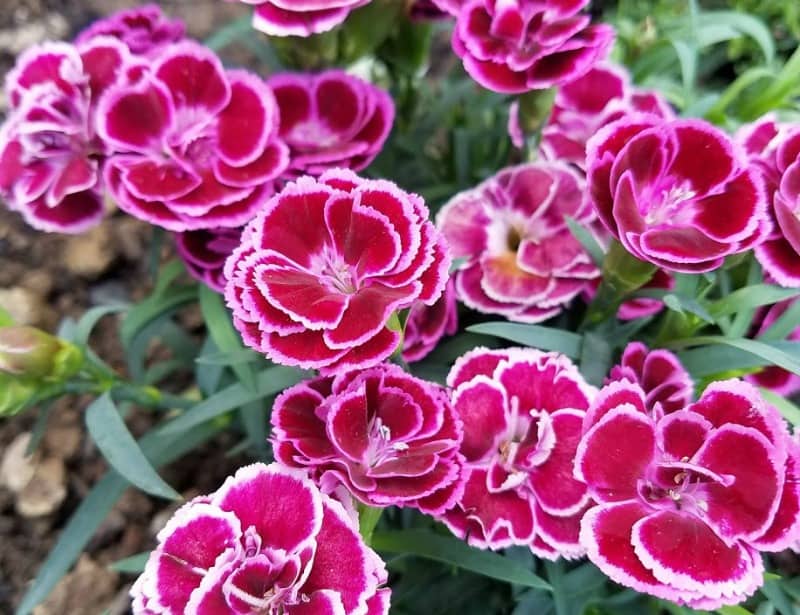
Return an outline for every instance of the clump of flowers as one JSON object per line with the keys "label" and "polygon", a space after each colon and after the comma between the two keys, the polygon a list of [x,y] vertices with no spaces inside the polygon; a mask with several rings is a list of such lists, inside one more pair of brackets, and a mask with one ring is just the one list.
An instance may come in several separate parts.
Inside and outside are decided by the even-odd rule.
{"label": "clump of flowers", "polygon": [[241,70],[225,70],[217,57],[209,50],[193,42],[182,42],[163,50],[147,77],[136,82],[115,87],[105,95],[99,108],[98,132],[113,153],[108,159],[104,174],[107,186],[121,209],[144,220],[176,232],[217,227],[238,227],[248,221],[271,195],[273,181],[288,165],[288,147],[277,137],[279,114],[275,100],[268,86],[260,78]]}
{"label": "clump of flowers", "polygon": [[800,190],[797,185],[800,178],[800,131],[794,125],[778,123],[772,116],[768,116],[744,128],[738,135],[750,159],[761,173],[765,184],[773,228],[767,239],[755,248],[756,257],[770,276],[781,286],[800,288]]}
{"label": "clump of flowers", "polygon": [[234,322],[246,344],[280,363],[322,370],[325,374],[341,369],[373,366],[390,356],[402,342],[397,312],[419,301],[431,306],[443,293],[450,261],[443,239],[428,218],[428,210],[421,198],[403,191],[389,181],[365,180],[346,170],[325,172],[317,181],[307,176],[289,185],[266,205],[244,231],[241,244],[226,263],[226,299],[234,313]]}
{"label": "clump of flowers", "polygon": [[455,506],[440,518],[453,532],[475,546],[494,549],[517,545],[529,546],[536,555],[550,559],[580,557],[585,550],[578,540],[579,521],[590,501],[586,485],[572,477],[572,466],[585,414],[596,392],[584,380],[574,365],[565,356],[520,348],[494,351],[478,348],[458,359],[448,376],[447,383],[452,389],[452,404],[465,429],[461,451],[466,460],[464,493]]}
{"label": "clump of flowers", "polygon": [[457,18],[452,40],[453,51],[462,59],[465,70],[480,84],[490,90],[506,93],[518,93],[560,85],[583,74],[607,53],[614,36],[613,28],[605,24],[589,25],[590,17],[579,14],[589,0],[567,2],[531,0],[433,0],[441,8]]}
{"label": "clump of flowers", "polygon": [[558,89],[554,105],[547,123],[543,129],[540,147],[543,155],[552,160],[568,161],[585,171],[586,159],[586,143],[601,128],[632,113],[638,112],[651,113],[667,119],[674,118],[674,113],[664,98],[657,91],[637,89],[631,85],[628,73],[621,67],[609,64],[596,64],[582,76],[565,84]]}
{"label": "clump of flowers", "polygon": [[254,613],[283,613],[287,615],[384,615],[389,610],[389,590],[381,587],[386,581],[385,567],[378,555],[365,545],[342,505],[321,493],[304,475],[275,465],[254,464],[240,469],[213,494],[196,498],[178,510],[159,534],[157,548],[151,553],[144,571],[131,589],[135,615],[163,615],[181,613],[249,614]]}
{"label": "clump of flowers", "polygon": [[239,244],[241,236],[241,228],[228,228],[203,229],[174,234],[175,247],[187,270],[194,278],[202,282],[215,291],[222,293],[225,285],[224,266],[227,259]]}
{"label": "clump of flowers", "polygon": [[666,121],[652,114],[619,120],[603,129],[589,141],[587,159],[589,189],[592,201],[601,221],[626,250],[639,259],[671,271],[691,273],[710,271],[720,266],[726,256],[742,253],[763,241],[770,229],[766,199],[760,178],[739,149],[728,136],[706,122],[695,120]]}
{"label": "clump of flowers", "polygon": [[338,70],[330,70],[319,74],[285,73],[273,76],[268,80],[278,103],[280,114],[280,136],[290,148],[290,163],[288,171],[289,176],[309,175],[319,176],[326,170],[338,167],[360,171],[370,164],[382,149],[391,129],[395,114],[394,103],[386,92],[367,82]]}
{"label": "clump of flowers", "polygon": [[307,469],[325,492],[335,492],[337,485],[344,485],[355,498],[368,505],[382,507],[393,505],[417,508],[429,514],[441,513],[452,505],[459,489],[462,459],[458,452],[461,441],[461,426],[443,390],[436,386],[411,376],[395,365],[385,364],[362,371],[344,372],[334,377],[320,377],[292,387],[277,397],[272,415],[275,458],[287,466]]}
{"label": "clump of flowers", "polygon": [[613,382],[602,389],[587,414],[575,462],[575,476],[586,483],[596,503],[581,520],[580,539],[591,561],[613,580],[640,591],[696,608],[711,609],[740,602],[763,584],[763,566],[759,551],[778,551],[795,542],[800,534],[800,518],[797,514],[800,489],[796,477],[797,450],[779,413],[762,399],[753,387],[736,379],[711,383],[697,402],[667,414],[659,403],[650,409],[640,385],[627,381]]}
{"label": "clump of flowers", "polygon": [[185,25],[181,20],[169,19],[155,3],[117,12],[106,18],[94,22],[76,37],[75,42],[79,44],[86,42],[100,36],[111,36],[123,42],[133,54],[151,57],[157,55],[164,46],[183,40],[185,36]]}
{"label": "clump of flowers", "polygon": [[581,177],[567,165],[553,162],[540,162],[506,168],[474,189],[456,195],[439,212],[437,222],[455,258],[463,257],[467,261],[453,274],[458,299],[480,312],[502,315],[514,321],[534,323],[545,320],[559,313],[565,305],[585,289],[589,281],[599,277],[600,273],[585,250],[572,234],[566,220],[566,215],[583,224],[589,224],[595,216],[585,194],[585,185]]}
{"label": "clump of flowers", "polygon": [[253,27],[269,35],[276,36],[308,36],[330,30],[343,22],[352,10],[368,3],[371,0],[240,0],[247,4],[255,5],[253,17]]}
{"label": "clump of flowers", "polygon": [[405,324],[402,357],[408,363],[420,361],[434,350],[443,337],[454,335],[458,328],[458,315],[455,288],[450,278],[440,298],[433,304],[429,306],[419,302],[413,305],[410,310]]}
{"label": "clump of flowers", "polygon": [[112,38],[99,38],[77,47],[63,43],[48,43],[30,49],[21,55],[6,81],[6,94],[10,104],[10,112],[0,131],[0,194],[12,210],[19,211],[31,226],[44,231],[79,233],[98,223],[104,214],[102,194],[101,169],[106,157],[106,146],[96,135],[95,122],[97,104],[103,92],[116,82],[126,78],[131,61],[127,48]]}

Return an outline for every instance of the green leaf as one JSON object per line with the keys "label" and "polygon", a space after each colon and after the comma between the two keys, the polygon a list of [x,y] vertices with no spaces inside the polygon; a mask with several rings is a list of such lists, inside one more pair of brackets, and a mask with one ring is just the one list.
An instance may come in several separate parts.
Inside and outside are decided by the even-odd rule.
{"label": "green leaf", "polygon": [[791,304],[780,317],[774,321],[770,327],[758,337],[762,340],[780,340],[785,338],[798,327],[798,323],[800,323],[800,300]]}
{"label": "green leaf", "polygon": [[766,581],[760,589],[761,593],[766,596],[769,601],[781,615],[795,615],[796,612],[790,599],[783,590],[779,582],[775,581]]}
{"label": "green leaf", "polygon": [[414,555],[468,570],[498,580],[531,588],[550,590],[549,584],[529,570],[521,566],[515,562],[496,553],[474,549],[455,537],[439,535],[426,530],[411,529],[407,530],[374,532],[371,547],[378,551]]}
{"label": "green leaf", "polygon": [[[62,577],[69,570],[89,541],[96,530],[129,485],[127,481],[112,470],[98,482],[83,499],[62,531],[55,546],[50,552],[16,611],[16,615],[29,615],[35,606],[45,599]],[[139,441],[142,451],[155,466],[161,466],[174,460],[206,441],[219,430],[218,426],[210,424],[177,437],[166,437],[161,429],[150,432]]]}
{"label": "green leaf", "polygon": [[775,44],[769,29],[762,20],[746,13],[734,11],[706,11],[698,14],[698,30],[702,31],[712,25],[719,27],[726,26],[754,40],[758,45],[763,53],[766,64],[770,64],[775,56]]}
{"label": "green leaf", "polygon": [[498,321],[478,324],[468,327],[466,331],[498,337],[520,344],[545,350],[559,352],[573,359],[578,359],[581,355],[581,350],[583,339],[581,335],[567,331],[543,326]]}
{"label": "green leaf", "polygon": [[148,559],[150,555],[149,551],[145,552],[142,552],[120,560],[116,561],[109,565],[109,568],[117,572],[127,574],[133,574],[137,575],[144,571]]}
{"label": "green leaf", "polygon": [[151,465],[127,428],[109,394],[105,393],[88,406],[85,419],[88,430],[104,457],[117,472],[138,488],[148,493],[162,498],[178,500],[182,497],[162,479]]}
{"label": "green leaf", "polygon": [[667,348],[679,348],[704,344],[719,344],[729,346],[746,352],[765,360],[769,364],[776,365],[793,373],[800,374],[800,343],[788,343],[766,342],[741,338],[730,338],[718,336],[700,336],[664,343]]}
{"label": "green leaf", "polygon": [[724,606],[720,608],[716,611],[719,615],[752,615],[752,613],[743,607],[737,605],[735,606]]}
{"label": "green leaf", "polygon": [[667,291],[660,289],[640,289],[632,295],[637,298],[646,298],[659,299],[671,310],[682,314],[688,312],[696,316],[709,323],[714,323],[715,319],[694,297],[671,291]]}
{"label": "green leaf", "polygon": [[[211,395],[218,390],[224,370],[222,365],[217,363],[208,363],[196,361],[195,370],[195,378],[198,385],[203,394],[207,397]],[[211,356],[217,353],[218,349],[210,337],[206,337],[201,350],[201,356]]]}
{"label": "green leaf", "polygon": [[570,231],[576,240],[584,247],[591,257],[596,266],[601,267],[605,256],[605,251],[594,236],[587,227],[579,223],[573,218],[565,215],[565,219]]}
{"label": "green leaf", "polygon": [[587,332],[584,336],[581,351],[580,366],[580,370],[588,382],[596,386],[601,386],[610,368],[612,361],[612,347],[605,338],[592,332]]}
{"label": "green leaf", "polygon": [[800,408],[782,396],[775,393],[763,387],[759,387],[760,392],[766,401],[777,408],[785,419],[795,427],[800,426]]}
{"label": "green leaf", "polygon": [[71,341],[79,345],[84,346],[87,344],[92,331],[97,324],[103,317],[107,315],[124,311],[130,307],[129,304],[113,304],[98,306],[87,311],[80,319],[77,323],[72,333]]}
{"label": "green leaf", "polygon": [[309,375],[305,372],[294,368],[278,366],[263,370],[255,376],[255,388],[249,389],[240,383],[228,386],[192,408],[185,413],[164,426],[164,432],[170,434],[180,433],[244,405],[257,401],[293,385]]}
{"label": "green leaf", "polygon": [[[200,285],[199,290],[200,305],[209,333],[219,350],[224,353],[228,352],[235,353],[245,350],[241,342],[240,336],[233,326],[230,315],[220,294],[210,289],[204,285]],[[255,378],[252,366],[244,362],[238,362],[229,365],[241,383],[251,390],[255,389]]]}
{"label": "green leaf", "polygon": [[735,314],[741,311],[775,303],[794,297],[800,296],[800,290],[783,288],[768,284],[757,284],[742,288],[708,305],[708,311],[715,320],[723,316]]}
{"label": "green leaf", "polygon": [[202,354],[195,359],[195,362],[202,365],[227,366],[231,366],[244,363],[249,363],[257,360],[262,357],[253,350],[243,348],[237,351],[223,352],[218,351],[207,354]]}

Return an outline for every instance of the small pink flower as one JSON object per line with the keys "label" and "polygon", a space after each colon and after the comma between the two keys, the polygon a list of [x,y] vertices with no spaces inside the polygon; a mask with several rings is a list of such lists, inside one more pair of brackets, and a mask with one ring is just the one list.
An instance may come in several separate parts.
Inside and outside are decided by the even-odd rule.
{"label": "small pink flower", "polygon": [[428,306],[420,302],[413,304],[407,317],[404,333],[402,357],[408,363],[420,361],[432,351],[443,337],[454,335],[458,329],[458,316],[455,289],[452,280],[449,280],[441,297],[432,305]]}
{"label": "small pink flower", "polygon": [[461,427],[444,391],[436,386],[411,376],[395,365],[385,364],[359,372],[343,372],[334,377],[321,377],[296,385],[277,397],[272,415],[274,452],[277,460],[290,467],[306,469],[326,493],[343,484],[355,498],[368,505],[382,507],[393,505],[417,508],[429,514],[441,513],[452,505],[459,493],[462,459],[458,452],[462,436]]}
{"label": "small pink flower", "polygon": [[79,233],[98,223],[104,212],[100,171],[105,158],[105,147],[95,134],[96,104],[102,93],[117,81],[126,79],[126,70],[132,66],[129,50],[116,40],[104,36],[77,47],[64,43],[49,43],[29,49],[19,57],[17,64],[7,77],[6,90],[10,105],[9,117],[0,130],[0,194],[12,209],[20,212],[28,223],[39,230],[68,233]]}
{"label": "small pink flower", "polygon": [[182,41],[185,35],[185,24],[180,20],[170,20],[162,12],[157,4],[149,4],[138,7],[120,11],[93,23],[78,35],[75,42],[79,44],[89,41],[99,36],[111,36],[125,43],[133,54],[153,57],[164,47],[172,43]]}
{"label": "small pink flower", "polygon": [[705,122],[697,120],[666,121],[654,115],[641,115],[618,121],[602,129],[587,145],[588,184],[592,200],[601,220],[612,234],[636,257],[670,271],[693,273],[709,271],[719,267],[726,256],[741,253],[763,241],[770,227],[766,201],[761,180],[742,152],[724,133]]}
{"label": "small pink flower", "polygon": [[474,189],[456,195],[438,212],[437,223],[448,242],[454,257],[468,259],[454,275],[457,296],[467,305],[483,313],[500,314],[514,321],[534,323],[545,320],[557,314],[594,279],[601,275],[589,255],[571,233],[564,217],[569,216],[588,226],[594,215],[587,199],[583,179],[566,164],[548,162],[525,164],[503,170]]}
{"label": "small pink flower", "polygon": [[280,111],[280,137],[288,144],[291,153],[288,174],[291,178],[303,175],[319,176],[326,170],[337,167],[359,171],[368,166],[381,150],[391,130],[395,114],[393,101],[387,93],[367,82],[338,70],[330,70],[316,75],[288,73],[272,76],[268,81],[275,95]]}
{"label": "small pink flower", "polygon": [[98,132],[113,153],[106,166],[104,175],[108,187],[121,209],[139,218],[176,232],[207,228],[240,226],[250,219],[271,195],[272,182],[288,165],[288,148],[277,137],[279,118],[276,102],[268,86],[259,77],[240,70],[225,71],[217,57],[210,50],[187,40],[164,49],[153,64],[151,72],[136,82],[109,90],[100,103]]}
{"label": "small pink flower", "polygon": [[343,368],[370,367],[389,357],[402,341],[396,312],[411,306],[418,301],[431,306],[444,290],[450,263],[444,241],[428,218],[428,210],[421,198],[403,191],[390,181],[364,180],[346,169],[325,172],[318,180],[304,176],[273,197],[245,229],[241,244],[226,263],[226,300],[233,310],[234,322],[246,344],[268,355],[274,361],[330,373]]}
{"label": "small pink flower", "polygon": [[[763,387],[783,396],[788,397],[800,392],[800,376],[777,366],[766,366],[756,373],[748,375],[744,378],[753,384]],[[761,308],[756,315],[755,336],[762,335],[790,307],[795,303],[798,299],[789,299],[768,307]],[[789,335],[785,339],[800,341],[800,323]]]}
{"label": "small pink flower", "polygon": [[158,535],[158,546],[150,555],[145,569],[131,590],[134,615],[175,615],[189,613],[208,615],[248,615],[254,613],[281,613],[287,615],[383,615],[388,614],[390,591],[381,587],[387,579],[385,567],[378,555],[363,543],[357,528],[339,503],[324,495],[303,474],[276,465],[254,464],[240,469],[213,494],[196,498],[178,510]]}
{"label": "small pink flower", "polygon": [[174,238],[176,248],[188,271],[193,277],[219,293],[224,292],[225,280],[223,273],[225,261],[240,244],[241,228],[217,228],[175,233]]}
{"label": "small pink flower", "polygon": [[740,131],[737,136],[755,167],[760,170],[766,187],[770,213],[773,221],[773,230],[765,242],[755,247],[756,257],[769,275],[779,284],[786,287],[800,288],[800,207],[800,131],[794,124],[778,124],[772,116],[765,117]]}
{"label": "small pink flower", "polygon": [[528,349],[490,350],[478,348],[458,359],[448,377],[454,408],[465,428],[461,451],[466,460],[464,493],[454,508],[440,518],[456,534],[479,548],[499,549],[514,545],[528,546],[539,556],[554,559],[559,556],[570,558],[580,557],[584,551],[578,540],[579,521],[590,502],[585,484],[572,478],[572,467],[585,413],[596,391],[583,380],[577,368],[564,356]]}
{"label": "small pink flower", "polygon": [[638,384],[645,393],[645,405],[652,412],[658,403],[661,412],[670,413],[679,410],[690,404],[694,395],[694,385],[691,377],[676,355],[665,349],[650,350],[641,342],[631,342],[626,346],[619,364],[613,367],[606,382],[627,380],[628,382]]}
{"label": "small pink flower", "polygon": [[586,162],[586,142],[601,128],[634,112],[652,113],[666,119],[674,118],[674,114],[668,103],[655,91],[640,90],[631,85],[629,76],[624,68],[608,64],[600,64],[593,67],[582,76],[565,84],[558,90],[552,112],[542,134],[541,151],[547,159],[567,161],[585,170]]}
{"label": "small pink flower", "polygon": [[370,0],[240,0],[244,3],[254,5],[253,26],[257,29],[271,36],[299,36],[306,37],[311,35],[328,31],[345,21],[350,11],[369,3]]}
{"label": "small pink flower", "polygon": [[545,89],[562,84],[581,75],[606,54],[613,40],[614,30],[606,24],[589,25],[590,16],[578,14],[589,0],[571,0],[567,2],[554,0],[435,0],[439,7],[458,17],[452,39],[453,49],[462,60],[466,71],[480,84],[490,90],[506,93],[521,93],[536,89]]}
{"label": "small pink flower", "polygon": [[647,407],[645,390],[628,380],[613,382],[603,388],[587,413],[575,461],[575,478],[585,481],[596,504],[581,520],[580,540],[588,549],[588,558],[613,580],[636,590],[699,609],[715,610],[723,605],[740,603],[763,583],[763,568],[760,551],[780,551],[800,538],[800,485],[794,478],[799,457],[779,412],[764,402],[753,387],[736,379],[712,383],[697,402],[668,414]]}

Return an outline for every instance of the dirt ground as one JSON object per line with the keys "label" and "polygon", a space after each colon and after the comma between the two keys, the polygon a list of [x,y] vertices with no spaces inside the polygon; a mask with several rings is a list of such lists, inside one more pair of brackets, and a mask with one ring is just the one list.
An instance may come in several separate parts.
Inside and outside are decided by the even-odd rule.
{"label": "dirt ground", "polygon": [[[0,206],[0,302],[18,321],[53,331],[64,317],[78,317],[92,306],[112,300],[133,300],[147,292],[145,262],[152,231],[148,226],[124,215],[117,214],[89,233],[76,237],[39,233],[28,228],[17,215]],[[0,615],[11,614],[68,518],[91,487],[108,468],[84,433],[81,414],[88,400],[71,398],[57,402],[49,420],[47,433],[34,460],[21,455],[36,416],[35,411],[0,422]],[[112,562],[152,547],[154,535],[173,511],[162,502],[129,490],[92,540],[77,569],[58,586],[47,602],[36,610],[37,615],[94,615],[107,612],[116,615],[128,612],[127,592],[133,579],[113,573],[105,566]],[[0,80],[14,63],[15,54],[43,40],[68,40],[98,16],[145,3],[132,0],[0,0]],[[222,453],[232,445],[223,438],[166,469],[163,476],[187,496],[213,490],[243,458],[224,458]],[[201,40],[216,28],[247,13],[246,5],[215,0],[174,0],[159,2],[166,13],[185,19],[190,35]],[[117,341],[115,316],[105,318],[93,338],[95,350],[114,367],[123,370],[123,358]],[[138,434],[149,426],[146,412],[135,413],[130,428]],[[0,118],[6,104],[0,94]]]}

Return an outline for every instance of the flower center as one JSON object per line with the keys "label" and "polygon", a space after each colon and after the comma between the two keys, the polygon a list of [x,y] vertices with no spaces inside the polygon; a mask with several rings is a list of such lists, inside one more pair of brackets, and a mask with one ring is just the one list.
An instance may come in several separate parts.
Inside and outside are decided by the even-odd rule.
{"label": "flower center", "polygon": [[408,444],[401,442],[391,442],[392,435],[389,426],[385,425],[379,417],[375,417],[370,423],[368,427],[368,439],[367,462],[370,468],[376,467],[397,456],[397,454],[408,449]]}
{"label": "flower center", "polygon": [[666,222],[673,224],[688,223],[691,219],[691,212],[687,211],[685,204],[697,196],[697,193],[684,183],[661,191],[660,199],[655,197],[649,206],[645,218],[646,225],[659,225]]}

